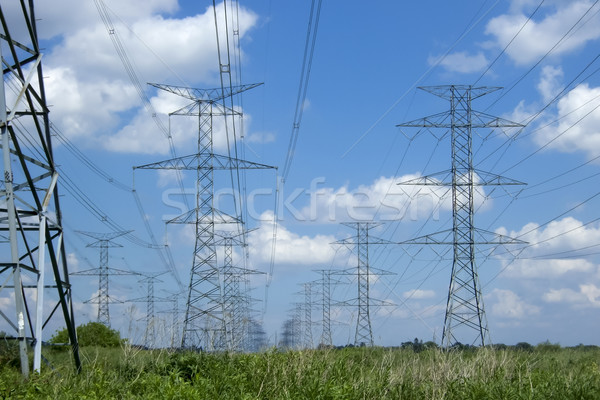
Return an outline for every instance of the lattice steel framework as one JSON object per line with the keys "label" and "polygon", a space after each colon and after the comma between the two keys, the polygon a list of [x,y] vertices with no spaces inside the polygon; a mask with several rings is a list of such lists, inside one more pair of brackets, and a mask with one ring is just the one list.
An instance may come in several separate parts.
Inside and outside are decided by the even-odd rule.
{"label": "lattice steel framework", "polygon": [[344,223],[347,227],[356,228],[357,233],[354,237],[343,239],[334,243],[356,248],[357,254],[357,271],[348,273],[357,276],[358,290],[357,304],[358,308],[356,332],[355,335],[355,345],[364,345],[373,346],[374,342],[371,324],[370,311],[372,305],[376,304],[380,306],[392,305],[392,304],[371,298],[370,293],[370,282],[372,274],[383,275],[390,275],[392,272],[382,270],[370,267],[369,262],[369,246],[376,244],[393,244],[392,242],[368,235],[370,229],[380,225],[380,223],[364,222],[357,222],[353,223]]}
{"label": "lattice steel framework", "polygon": [[[423,244],[449,244],[453,246],[453,262],[443,330],[442,345],[448,347],[469,336],[467,344],[484,346],[491,343],[475,259],[475,249],[477,245],[490,244],[501,245],[523,243],[517,240],[479,229],[474,227],[474,202],[475,186],[521,185],[523,183],[487,172],[474,169],[472,146],[473,138],[472,129],[483,129],[521,128],[520,124],[472,110],[471,101],[501,88],[495,87],[474,87],[463,85],[446,85],[419,88],[451,102],[449,111],[397,125],[401,127],[436,128],[450,129],[452,166],[450,170],[400,183],[404,185],[452,186],[452,229],[414,239],[402,243]],[[459,331],[465,335],[459,336]]]}
{"label": "lattice steel framework", "polygon": [[322,332],[320,340],[320,344],[328,346],[332,346],[331,321],[331,276],[334,271],[327,269],[326,269],[316,271],[321,273],[320,285],[321,295],[322,321]]}
{"label": "lattice steel framework", "polygon": [[203,341],[208,348],[225,345],[225,336],[223,292],[220,281],[220,272],[217,262],[214,233],[216,224],[231,223],[241,223],[236,217],[231,217],[216,209],[213,202],[215,170],[244,169],[266,169],[274,167],[216,154],[213,150],[213,118],[241,115],[236,111],[217,102],[255,87],[261,84],[241,85],[223,89],[199,89],[160,84],[150,84],[157,88],[191,100],[190,104],[170,114],[173,115],[198,117],[198,152],[194,154],[136,167],[136,169],[158,169],[197,170],[197,187],[195,208],[186,213],[167,222],[178,224],[194,224],[196,237],[186,309],[181,345],[184,348],[200,348]]}
{"label": "lattice steel framework", "polygon": [[[146,303],[146,313],[144,319],[145,324],[144,339],[144,346],[151,349],[156,347],[156,329],[155,306],[155,302],[164,302],[171,301],[171,299],[164,298],[155,296],[154,291],[156,281],[157,282],[164,282],[157,277],[167,272],[165,272],[152,275],[147,275],[138,282],[142,283],[146,283],[146,296],[128,300],[128,302],[142,302]],[[174,325],[177,320],[175,314],[173,317]]]}
{"label": "lattice steel framework", "polygon": [[250,297],[242,292],[242,285],[249,274],[259,274],[259,271],[242,268],[234,267],[233,262],[233,248],[234,244],[241,247],[245,247],[246,245],[244,238],[249,231],[244,231],[239,233],[229,232],[216,232],[215,246],[223,246],[224,254],[222,272],[223,298],[223,317],[227,350],[232,351],[239,351],[243,349],[248,341],[249,331],[249,308]]}
{"label": "lattice steel framework", "polygon": [[313,343],[312,330],[313,326],[312,319],[312,310],[313,306],[312,295],[312,282],[308,282],[303,284],[304,294],[304,305],[303,303],[304,318],[303,322],[304,328],[304,348],[309,349],[313,347]]}
{"label": "lattice steel framework", "polygon": [[97,240],[89,244],[85,247],[99,248],[99,267],[95,269],[80,271],[72,275],[98,275],[99,279],[98,295],[86,302],[93,304],[98,304],[97,322],[101,323],[110,328],[110,323],[109,304],[111,301],[109,294],[109,274],[122,275],[130,275],[135,273],[109,268],[108,255],[108,247],[121,247],[123,246],[111,240],[120,237],[132,231],[123,231],[107,233],[101,233],[79,231],[77,232]]}
{"label": "lattice steel framework", "polygon": [[[72,303],[72,293],[63,238],[62,217],[57,186],[58,174],[56,170],[51,141],[49,117],[44,86],[41,60],[42,56],[38,40],[33,0],[22,1],[4,8],[6,1],[0,2],[0,51],[3,79],[0,88],[0,130],[3,164],[3,175],[0,187],[0,255],[0,293],[6,289],[12,289],[13,298],[0,309],[1,320],[7,324],[7,339],[16,339],[19,343],[19,353],[22,375],[29,376],[28,352],[28,344],[34,344],[33,368],[38,372],[41,366],[42,336],[44,327],[51,321],[66,325],[76,368],[81,369]],[[51,268],[53,277],[51,285],[46,285],[44,276],[47,267]]]}

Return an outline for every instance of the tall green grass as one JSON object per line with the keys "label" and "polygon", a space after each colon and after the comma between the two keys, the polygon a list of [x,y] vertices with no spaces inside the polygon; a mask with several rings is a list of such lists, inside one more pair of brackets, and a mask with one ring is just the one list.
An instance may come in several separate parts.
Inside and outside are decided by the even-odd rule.
{"label": "tall green grass", "polygon": [[83,348],[81,352],[84,366],[80,375],[75,374],[68,354],[55,354],[55,369],[47,368],[25,381],[15,366],[7,362],[0,368],[0,397],[15,399],[218,399],[600,399],[600,349],[537,347],[531,351],[510,349],[496,350],[487,348],[445,352],[433,348],[416,353],[409,349],[355,348],[332,350],[280,351],[275,349],[255,354],[170,353],[165,351],[143,351],[127,345],[117,349]]}

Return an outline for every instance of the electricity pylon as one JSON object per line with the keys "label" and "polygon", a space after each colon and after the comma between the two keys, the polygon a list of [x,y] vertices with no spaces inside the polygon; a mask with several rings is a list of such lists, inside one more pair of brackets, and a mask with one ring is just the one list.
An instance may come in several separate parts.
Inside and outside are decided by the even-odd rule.
{"label": "electricity pylon", "polygon": [[345,272],[331,269],[314,270],[321,275],[321,279],[315,282],[320,288],[320,293],[321,297],[320,302],[315,304],[321,307],[322,315],[322,331],[319,345],[329,346],[333,345],[331,329],[331,308],[332,304],[331,289],[332,283],[339,283],[339,280],[332,280],[331,275],[348,275]]}
{"label": "electricity pylon", "polygon": [[89,244],[85,247],[100,248],[100,260],[98,268],[76,272],[72,275],[99,275],[98,295],[85,303],[98,304],[97,322],[101,323],[110,328],[109,303],[115,301],[109,297],[109,275],[133,275],[137,273],[111,268],[108,265],[108,247],[121,247],[123,246],[111,240],[122,236],[132,231],[123,231],[107,233],[101,233],[76,231],[81,234],[97,240]]}
{"label": "electricity pylon", "polygon": [[224,255],[222,271],[223,297],[222,295],[224,330],[227,350],[232,351],[241,351],[248,332],[248,324],[249,296],[243,295],[240,284],[249,274],[260,274],[261,272],[244,268],[236,268],[233,264],[233,245],[245,247],[246,243],[243,239],[251,230],[238,233],[230,232],[214,232],[219,237],[215,241],[215,246],[222,246],[224,250]]}
{"label": "electricity pylon", "polygon": [[[1,1],[10,5],[4,8],[0,5],[0,58],[2,62],[2,82],[0,86],[0,141],[2,149],[3,167],[0,189],[0,231],[8,233],[0,244],[0,272],[2,284],[0,290],[13,289],[11,301],[1,303],[0,315],[8,333],[5,338],[18,340],[21,371],[24,376],[29,376],[28,343],[34,346],[33,369],[40,371],[43,329],[49,322],[64,324],[68,333],[76,368],[81,369],[72,302],[72,293],[63,238],[62,215],[59,204],[58,179],[51,141],[49,111],[46,101],[41,60],[42,54],[38,42],[34,2],[30,0],[18,2]],[[45,273],[48,266],[53,276],[51,285],[45,284]]]}
{"label": "electricity pylon", "polygon": [[307,350],[313,347],[312,329],[312,310],[313,306],[312,295],[312,286],[313,282],[302,283],[303,288],[304,300],[303,308],[304,314],[304,318],[303,322],[304,326],[304,346]]}
{"label": "electricity pylon", "polygon": [[195,243],[182,337],[181,347],[199,348],[204,337],[205,344],[210,348],[213,343],[224,343],[223,338],[210,338],[208,330],[214,330],[217,325],[223,327],[221,336],[225,333],[223,315],[223,294],[220,282],[220,273],[217,263],[214,235],[215,224],[230,223],[242,223],[237,217],[232,217],[215,208],[213,203],[215,170],[266,169],[273,167],[227,156],[215,154],[213,150],[213,118],[219,116],[224,117],[227,125],[227,116],[239,116],[240,112],[227,107],[218,102],[261,84],[253,84],[214,89],[199,89],[160,84],[151,84],[152,86],[192,101],[193,102],[169,115],[198,117],[198,131],[197,153],[137,167],[133,169],[156,169],[195,170],[197,174],[197,187],[195,208],[167,222],[178,224],[195,224]]}
{"label": "electricity pylon", "polygon": [[447,244],[453,246],[453,263],[446,309],[442,341],[442,347],[448,347],[458,342],[459,336],[457,330],[464,328],[471,333],[470,344],[479,344],[483,346],[491,343],[475,259],[475,249],[476,245],[491,244],[503,245],[525,243],[518,240],[475,228],[474,223],[474,187],[480,186],[522,185],[523,183],[488,172],[477,170],[473,168],[472,129],[521,128],[520,124],[473,110],[470,101],[499,89],[498,87],[474,87],[462,85],[445,85],[419,88],[449,101],[451,110],[398,125],[399,127],[442,128],[451,129],[451,149],[452,163],[451,170],[418,178],[398,184],[405,185],[417,185],[450,186],[452,190],[452,229],[413,239],[402,243],[411,244]]}
{"label": "electricity pylon", "polygon": [[163,272],[152,275],[147,275],[138,282],[147,284],[147,292],[145,297],[142,297],[126,300],[128,302],[146,302],[146,314],[144,318],[145,323],[144,340],[144,346],[150,349],[154,348],[156,343],[156,331],[155,308],[155,302],[164,302],[171,301],[170,299],[158,297],[154,295],[154,284],[157,282],[164,282],[157,278],[167,272]]}
{"label": "electricity pylon", "polygon": [[373,273],[378,276],[394,274],[391,272],[370,267],[369,262],[369,246],[376,244],[396,244],[386,240],[369,236],[369,229],[380,225],[380,223],[362,222],[356,222],[354,223],[342,223],[350,228],[356,227],[357,232],[356,236],[340,240],[332,244],[344,245],[356,248],[357,252],[357,267],[356,272],[347,271],[346,275],[356,275],[358,284],[358,296],[356,300],[358,307],[357,323],[355,337],[355,345],[364,345],[373,346],[373,336],[371,324],[370,313],[371,306],[375,304],[382,306],[391,306],[391,303],[379,300],[372,299],[370,295],[370,286]]}

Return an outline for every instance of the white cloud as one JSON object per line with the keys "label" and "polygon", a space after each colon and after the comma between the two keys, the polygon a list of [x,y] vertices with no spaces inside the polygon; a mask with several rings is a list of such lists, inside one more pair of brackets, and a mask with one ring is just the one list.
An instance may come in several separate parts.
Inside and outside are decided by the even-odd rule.
{"label": "white cloud", "polygon": [[492,315],[502,318],[517,319],[522,319],[534,315],[539,314],[540,310],[539,307],[525,302],[515,293],[510,290],[495,288],[488,296],[492,301],[490,305]]}
{"label": "white cloud", "polygon": [[403,293],[403,297],[406,299],[425,299],[432,298],[435,296],[435,292],[432,290],[413,289]]}
{"label": "white cloud", "polygon": [[435,65],[439,60],[441,66],[452,72],[467,73],[471,73],[483,70],[487,66],[488,61],[482,52],[472,55],[465,52],[457,52],[455,53],[449,54],[440,60],[440,56],[429,56],[428,61],[429,65]]}
{"label": "white cloud", "polygon": [[554,98],[560,91],[561,87],[561,79],[564,75],[561,67],[546,66],[542,69],[540,82],[539,82],[537,87],[538,91],[542,94],[543,101],[548,102]]}
{"label": "white cloud", "polygon": [[[280,224],[277,228],[277,233],[275,259],[277,264],[307,265],[317,266],[331,263],[334,258],[336,252],[331,243],[337,240],[331,235],[302,236],[290,231]],[[248,235],[249,251],[253,261],[257,261],[263,263],[269,263],[271,259],[273,235],[273,215],[269,210],[261,215],[261,224],[259,228]]]}
{"label": "white cloud", "polygon": [[529,246],[521,253],[516,261],[508,265],[504,273],[509,277],[534,278],[552,278],[574,273],[587,273],[595,271],[595,264],[587,259],[574,257],[578,253],[572,252],[566,254],[574,258],[551,258],[553,254],[572,251],[596,244],[600,242],[600,226],[590,225],[585,227],[582,222],[572,217],[566,217],[561,220],[553,221],[544,228],[540,228],[537,223],[528,223],[521,230],[508,232],[503,228],[497,232],[529,242]]}
{"label": "white cloud", "polygon": [[567,288],[557,289],[551,289],[542,295],[543,300],[550,303],[570,303],[577,307],[600,307],[600,288],[593,284],[581,284],[579,287],[579,291],[575,291]]}
{"label": "white cloud", "polygon": [[[451,188],[447,186],[429,185],[411,185],[402,183],[418,180],[422,177],[417,174],[409,174],[399,177],[379,177],[371,185],[361,185],[352,190],[346,185],[338,188],[326,187],[318,187],[326,182],[326,178],[317,178],[313,180],[307,191],[310,196],[309,205],[298,210],[291,204],[285,204],[290,212],[299,220],[316,221],[323,223],[338,223],[342,221],[369,221],[375,218],[380,221],[399,220],[406,220],[415,221],[433,216],[434,220],[439,218],[439,210],[448,211],[452,209],[451,196]],[[490,208],[493,200],[485,197],[482,187],[475,187],[474,199],[475,207],[480,212]],[[440,180],[431,177],[428,182]],[[480,177],[475,177],[474,181],[479,181]],[[443,178],[448,180],[450,175]],[[290,198],[294,197],[293,193]]]}
{"label": "white cloud", "polygon": [[[507,49],[507,54],[518,64],[528,64],[537,60],[547,53],[569,30],[584,14],[593,3],[588,0],[578,0],[580,1],[559,2],[542,9],[550,11],[540,19],[530,21],[525,25],[527,17],[520,8],[527,2],[519,2],[512,8],[512,13],[499,16],[490,20],[486,27],[486,33],[495,37],[495,47],[504,48],[523,26],[523,29]],[[600,15],[592,9],[588,14],[584,24],[579,24],[561,44],[553,50],[552,55],[559,56],[568,53],[585,46],[587,42],[598,39],[600,35]]]}
{"label": "white cloud", "polygon": [[[51,47],[44,60],[47,90],[52,112],[51,118],[65,134],[91,146],[102,147],[111,151],[169,155],[169,147],[164,133],[157,127],[148,111],[143,106],[136,89],[127,76],[109,35],[91,2],[62,2],[63,10],[67,8],[73,11],[68,17],[44,8],[38,11],[38,16],[48,15],[46,37],[59,37],[59,43]],[[215,87],[218,69],[213,10],[210,6],[203,13],[183,18],[167,18],[161,14],[175,12],[178,6],[176,1],[163,2],[155,0],[141,4],[131,1],[107,3],[118,17],[113,18],[117,36],[121,42],[144,90],[150,93],[144,82],[160,82],[187,86],[196,85]],[[197,135],[197,121],[179,119],[174,123],[172,136],[177,148],[195,151],[195,139]],[[150,101],[166,127],[166,114],[183,106],[187,100],[159,91]],[[242,6],[239,11],[239,36],[241,41],[257,23],[258,16]],[[226,148],[225,125],[218,118],[213,126],[215,146],[219,149]],[[69,24],[71,17],[79,16],[79,10],[86,23]],[[223,5],[217,5],[217,18],[223,18]]]}
{"label": "white cloud", "polygon": [[557,115],[545,118],[559,121],[537,131],[534,138],[537,144],[544,145],[549,143],[549,147],[564,152],[582,152],[591,158],[598,155],[600,151],[600,87],[591,87],[587,84],[580,84],[559,100],[557,107]]}
{"label": "white cloud", "polygon": [[67,264],[69,268],[69,272],[71,273],[79,271],[80,263],[75,253],[68,253],[67,256]]}

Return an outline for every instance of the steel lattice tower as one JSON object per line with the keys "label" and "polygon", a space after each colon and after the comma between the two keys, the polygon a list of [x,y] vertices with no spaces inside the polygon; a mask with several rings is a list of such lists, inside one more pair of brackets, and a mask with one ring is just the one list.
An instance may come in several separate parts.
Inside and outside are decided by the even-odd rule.
{"label": "steel lattice tower", "polygon": [[248,274],[259,274],[259,271],[242,268],[236,268],[233,264],[233,245],[244,247],[246,244],[243,239],[249,231],[244,231],[239,233],[227,232],[214,232],[219,238],[214,240],[216,246],[222,246],[224,250],[224,255],[222,271],[223,297],[223,317],[225,332],[227,350],[232,351],[238,351],[243,349],[245,340],[248,336],[248,318],[247,311],[249,308],[249,297],[243,294],[241,288],[241,284]]}
{"label": "steel lattice tower", "polygon": [[499,89],[498,87],[475,87],[459,85],[445,85],[419,88],[451,102],[449,111],[398,125],[400,127],[439,128],[451,129],[451,151],[452,163],[451,170],[400,183],[404,185],[419,185],[450,186],[452,190],[452,229],[414,239],[403,243],[422,244],[448,244],[453,246],[453,263],[446,309],[442,341],[442,347],[448,347],[458,342],[459,335],[457,331],[466,328],[467,333],[471,334],[470,344],[486,345],[491,343],[475,259],[475,245],[488,244],[515,244],[523,242],[474,227],[474,195],[476,186],[520,185],[523,183],[487,172],[474,169],[472,147],[473,129],[519,128],[523,125],[473,110],[470,105],[473,100]]}
{"label": "steel lattice tower", "polygon": [[[43,329],[57,314],[61,315],[67,330],[77,370],[81,369],[72,303],[72,293],[63,238],[62,218],[57,185],[58,176],[54,159],[50,132],[49,111],[46,101],[41,60],[42,54],[39,46],[33,0],[22,1],[4,8],[0,4],[0,52],[3,79],[0,88],[0,140],[2,148],[3,172],[0,184],[0,229],[3,233],[0,254],[0,274],[4,283],[0,289],[13,289],[14,299],[0,310],[1,319],[9,325],[6,338],[18,340],[22,375],[29,376],[29,370],[27,350],[30,343],[34,346],[33,369],[39,372],[41,365],[42,335]],[[47,267],[51,268],[53,277],[51,285],[46,285],[44,276]],[[47,307],[50,302],[55,305]],[[12,286],[7,284],[12,280]]]}
{"label": "steel lattice tower", "polygon": [[[193,102],[169,115],[198,116],[198,134],[197,153],[137,167],[133,169],[158,169],[195,170],[197,174],[197,187],[195,208],[166,223],[187,224],[195,224],[195,244],[184,322],[181,347],[200,348],[203,340],[210,348],[214,343],[218,347],[225,343],[222,337],[225,332],[223,317],[223,294],[220,281],[220,272],[217,262],[214,233],[216,224],[243,222],[216,209],[213,202],[215,170],[248,169],[265,169],[274,167],[216,154],[213,150],[213,117],[241,115],[238,111],[231,109],[218,102],[260,85],[254,84],[214,89],[199,89],[160,84],[150,84],[157,88],[178,95]],[[215,329],[223,331],[214,338]]]}
{"label": "steel lattice tower", "polygon": [[109,294],[109,274],[126,275],[130,275],[135,273],[109,268],[108,258],[108,247],[121,247],[123,246],[111,240],[120,237],[132,231],[123,231],[108,233],[99,233],[79,231],[77,232],[97,240],[89,244],[85,247],[99,248],[99,268],[77,272],[72,275],[99,275],[98,296],[86,302],[94,304],[98,304],[97,322],[101,323],[110,328],[110,323],[109,304],[111,301]]}
{"label": "steel lattice tower", "polygon": [[304,294],[304,305],[303,303],[304,319],[303,321],[304,325],[304,347],[308,349],[312,348],[313,344],[312,329],[312,308],[313,304],[312,299],[312,282],[308,282],[303,284]]}
{"label": "steel lattice tower", "polygon": [[357,323],[355,337],[355,345],[363,345],[373,346],[373,335],[371,326],[370,311],[371,305],[375,303],[379,305],[392,305],[381,301],[370,298],[370,284],[371,274],[386,275],[392,274],[391,272],[373,268],[369,266],[369,245],[378,244],[392,244],[392,242],[369,236],[369,229],[380,225],[379,223],[363,222],[343,223],[350,228],[356,227],[357,232],[356,236],[335,242],[334,244],[338,244],[355,247],[357,252],[357,268],[356,272],[349,272],[348,274],[356,275],[358,284],[358,295],[357,302],[358,308]]}
{"label": "steel lattice tower", "polygon": [[127,302],[146,302],[146,314],[144,318],[145,322],[144,340],[144,344],[146,347],[151,349],[155,347],[156,343],[156,330],[155,307],[155,302],[166,302],[171,300],[164,298],[154,296],[154,286],[156,282],[164,282],[157,278],[165,273],[165,272],[147,276],[139,281],[141,283],[146,283],[147,292],[146,297],[142,297],[129,300]]}
{"label": "steel lattice tower", "polygon": [[320,287],[321,285],[321,297],[322,317],[322,334],[320,340],[320,344],[328,346],[332,346],[331,323],[331,280],[332,270],[324,269],[319,271],[321,274]]}

